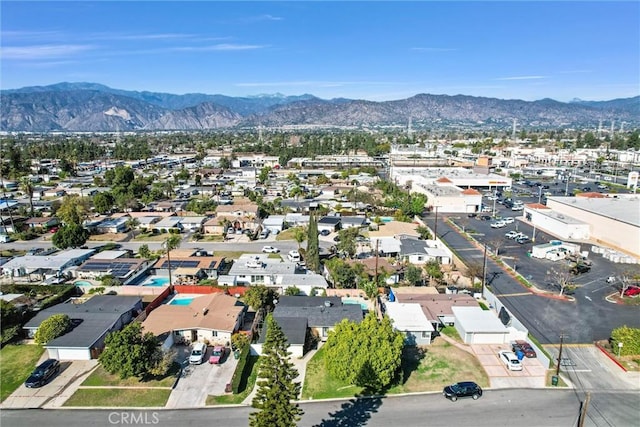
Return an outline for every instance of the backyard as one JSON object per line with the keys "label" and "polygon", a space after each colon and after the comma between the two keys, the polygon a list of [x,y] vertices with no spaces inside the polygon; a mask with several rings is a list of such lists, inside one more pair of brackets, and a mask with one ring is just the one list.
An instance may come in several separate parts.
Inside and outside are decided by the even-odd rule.
{"label": "backyard", "polygon": [[[482,366],[474,356],[452,345],[440,338],[436,338],[431,345],[419,347],[405,347],[402,363],[403,379],[388,389],[387,394],[430,391],[441,391],[444,386],[459,381],[473,381],[484,387],[489,386],[488,378]],[[349,397],[362,393],[362,387],[347,384],[330,376],[324,367],[324,355],[322,347],[314,356],[307,366],[305,381],[302,394],[302,399],[315,399]]]}
{"label": "backyard", "polygon": [[24,344],[20,345],[7,345],[0,350],[0,401],[3,401],[21,385],[28,377],[34,369],[44,350],[41,346]]}

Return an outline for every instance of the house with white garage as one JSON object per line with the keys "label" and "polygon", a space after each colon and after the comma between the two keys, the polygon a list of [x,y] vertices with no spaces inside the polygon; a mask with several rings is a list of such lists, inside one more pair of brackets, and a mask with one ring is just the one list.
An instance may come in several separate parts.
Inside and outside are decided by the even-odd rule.
{"label": "house with white garage", "polygon": [[88,360],[97,358],[104,348],[104,340],[109,332],[120,330],[138,315],[142,310],[142,299],[137,296],[123,296],[97,295],[83,303],[75,303],[75,301],[68,301],[42,310],[23,327],[30,338],[34,337],[37,330],[42,322],[55,314],[65,314],[69,316],[73,325],[71,330],[65,334],[48,342],[44,347],[48,350],[48,357],[63,360]]}
{"label": "house with white garage", "polygon": [[480,307],[465,307],[455,306],[451,308],[455,317],[454,326],[464,343],[469,344],[501,344],[509,342],[509,331],[492,311],[488,310],[484,310]]}
{"label": "house with white garage", "polygon": [[2,266],[3,275],[13,277],[11,278],[28,276],[34,279],[38,277],[42,280],[52,277],[60,277],[89,258],[93,254],[97,251],[93,249],[70,249],[53,254],[44,256],[38,255],[27,255],[13,258]]}
{"label": "house with white garage", "polygon": [[387,314],[392,321],[394,329],[401,332],[405,335],[405,345],[427,345],[431,343],[432,335],[435,331],[433,326],[424,313],[419,303],[411,303],[389,302],[384,305]]}

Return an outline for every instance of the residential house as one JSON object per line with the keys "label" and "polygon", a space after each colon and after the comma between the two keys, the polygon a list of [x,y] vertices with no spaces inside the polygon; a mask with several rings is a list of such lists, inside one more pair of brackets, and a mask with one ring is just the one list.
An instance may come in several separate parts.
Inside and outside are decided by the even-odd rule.
{"label": "residential house", "polygon": [[44,197],[62,197],[66,194],[66,190],[63,188],[57,187],[55,188],[50,188],[46,189],[43,193]]}
{"label": "residential house", "polygon": [[195,250],[181,249],[171,251],[170,260],[165,256],[159,259],[154,266],[155,274],[164,276],[168,275],[169,263],[171,267],[172,276],[175,284],[185,284],[195,282],[204,279],[217,279],[220,273],[224,269],[225,263],[225,258],[213,256],[194,256]]}
{"label": "residential house", "polygon": [[[363,320],[363,311],[359,304],[342,304],[341,297],[280,296],[273,313],[273,317],[283,329],[290,345],[289,350],[294,357],[303,357],[305,350],[304,346],[306,337],[308,333],[314,334],[323,341],[327,339],[329,331],[334,329],[335,325],[345,319],[358,323]],[[266,331],[263,331],[257,343],[251,345],[253,354],[261,354]]]}
{"label": "residential house", "polygon": [[453,306],[452,310],[455,317],[454,327],[465,344],[503,344],[509,342],[509,330],[502,323],[492,310],[483,310],[480,306],[472,307],[467,307]]}
{"label": "residential house", "polygon": [[60,225],[60,220],[56,217],[34,217],[26,220],[25,223],[29,228],[34,229],[39,229],[46,230]]}
{"label": "residential house", "polygon": [[367,218],[363,216],[341,216],[341,229],[356,228],[361,228],[366,227],[367,223]]}
{"label": "residential house", "polygon": [[324,216],[317,221],[317,227],[319,232],[326,230],[330,232],[335,232],[341,228],[341,216]]}
{"label": "residential house", "polygon": [[208,217],[202,216],[182,216],[181,219],[180,224],[183,230],[193,232],[198,232],[202,231],[202,227]]}
{"label": "residential house", "polygon": [[418,265],[423,265],[431,261],[435,261],[441,264],[450,264],[453,256],[450,250],[444,245],[435,240],[422,240],[414,237],[400,236],[400,251],[399,255],[401,259],[406,261],[411,264]]}
{"label": "residential house", "polygon": [[[253,203],[235,204],[231,205],[220,205],[216,207],[217,226],[228,221],[231,227],[235,229],[249,229],[255,231],[260,222],[259,215],[259,208],[257,204]],[[212,226],[213,224],[207,222],[206,225]],[[224,222],[223,218],[228,220]],[[205,228],[205,234],[207,231]]]}
{"label": "residential house", "polygon": [[98,224],[95,228],[98,233],[124,233],[127,229],[127,225],[128,217],[120,217],[118,218],[110,218],[103,221]]}
{"label": "residential house", "polygon": [[156,230],[161,231],[169,232],[169,230],[177,230],[182,231],[183,227],[181,223],[183,218],[175,216],[170,216],[162,219],[154,224],[152,229]]}
{"label": "residential house", "polygon": [[234,297],[221,293],[208,294],[195,296],[189,304],[164,304],[150,312],[142,324],[145,331],[150,332],[159,337],[163,343],[163,348],[168,349],[175,343],[182,342],[204,342],[210,345],[230,345],[232,335],[241,328],[247,307]]}
{"label": "residential house", "polygon": [[140,277],[151,267],[152,261],[141,258],[121,258],[93,259],[88,260],[78,267],[73,270],[74,277],[82,279],[95,279],[109,275],[120,281],[121,284],[126,285],[134,283]]}
{"label": "residential house", "polygon": [[73,301],[64,302],[40,311],[24,327],[29,337],[33,337],[43,321],[55,314],[65,314],[69,316],[72,322],[73,328],[65,334],[48,342],[44,347],[48,350],[48,357],[63,360],[85,360],[96,359],[104,348],[104,340],[109,332],[120,330],[142,311],[142,302],[139,296],[122,296],[98,295],[81,304]]}
{"label": "residential house", "polygon": [[53,277],[61,277],[69,273],[72,268],[81,264],[97,251],[93,249],[70,249],[51,255],[42,256],[34,255],[27,255],[11,259],[2,266],[2,271],[5,276],[9,276],[13,278],[22,277],[36,278],[42,280]]}
{"label": "residential house", "polygon": [[271,215],[268,217],[263,219],[262,226],[263,230],[268,230],[273,234],[277,234],[281,232],[284,228],[285,215]]}
{"label": "residential house", "polygon": [[323,276],[308,270],[297,263],[280,259],[269,258],[267,254],[243,254],[231,267],[226,275],[219,276],[218,281],[219,285],[238,286],[245,286],[262,285],[276,289],[280,293],[284,293],[288,287],[297,287],[304,295],[310,295],[314,289],[325,289],[329,286]]}
{"label": "residential house", "polygon": [[413,303],[388,302],[384,304],[385,312],[393,322],[393,328],[405,334],[405,345],[427,345],[431,343],[433,333],[435,332],[434,327],[424,314],[420,304]]}
{"label": "residential house", "polygon": [[454,307],[479,307],[478,301],[468,294],[456,293],[458,294],[439,294],[435,288],[431,287],[399,287],[390,289],[389,300],[405,303],[419,303],[425,315],[435,328],[439,329],[445,326],[450,326],[455,324],[455,316],[452,309]]}

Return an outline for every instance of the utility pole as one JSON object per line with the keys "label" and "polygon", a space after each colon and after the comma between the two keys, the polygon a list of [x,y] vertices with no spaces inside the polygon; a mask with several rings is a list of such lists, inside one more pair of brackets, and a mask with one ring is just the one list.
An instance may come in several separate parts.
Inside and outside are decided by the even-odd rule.
{"label": "utility pole", "polygon": [[560,336],[560,344],[559,353],[557,361],[556,376],[560,375],[559,374],[562,357],[563,343],[563,341],[565,337],[564,333],[561,333]]}
{"label": "utility pole", "polygon": [[591,396],[591,392],[587,392],[586,395],[585,401],[581,403],[581,410],[579,416],[579,418],[578,427],[583,427],[584,425]]}
{"label": "utility pole", "polygon": [[437,234],[438,216],[438,207],[440,206],[435,206],[435,217],[434,234],[434,240],[437,240]]}
{"label": "utility pole", "polygon": [[486,274],[487,254],[487,245],[485,242],[484,247],[483,267],[482,274],[482,286],[481,293],[484,299],[484,294],[486,278]]}
{"label": "utility pole", "polygon": [[377,239],[376,242],[376,247],[375,266],[375,284],[377,288],[379,286],[378,281],[378,269],[379,249],[379,239]]}

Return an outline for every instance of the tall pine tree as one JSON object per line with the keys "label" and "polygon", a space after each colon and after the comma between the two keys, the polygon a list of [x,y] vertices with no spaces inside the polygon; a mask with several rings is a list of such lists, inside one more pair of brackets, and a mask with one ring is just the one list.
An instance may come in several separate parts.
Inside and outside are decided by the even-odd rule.
{"label": "tall pine tree", "polygon": [[251,405],[258,410],[250,415],[250,427],[295,427],[304,412],[293,401],[298,398],[301,388],[300,383],[292,381],[298,376],[298,372],[290,361],[290,354],[287,350],[288,342],[280,327],[270,313],[267,318],[267,332],[263,349],[263,356],[258,376],[258,389]]}
{"label": "tall pine tree", "polygon": [[315,215],[312,213],[309,220],[308,232],[307,241],[307,248],[306,252],[305,257],[306,264],[308,269],[317,273],[320,273],[319,245],[317,222]]}

